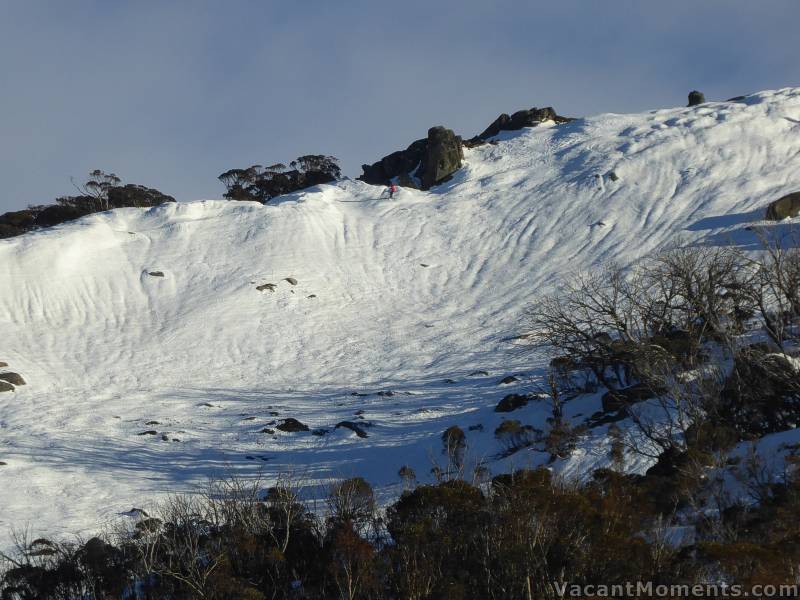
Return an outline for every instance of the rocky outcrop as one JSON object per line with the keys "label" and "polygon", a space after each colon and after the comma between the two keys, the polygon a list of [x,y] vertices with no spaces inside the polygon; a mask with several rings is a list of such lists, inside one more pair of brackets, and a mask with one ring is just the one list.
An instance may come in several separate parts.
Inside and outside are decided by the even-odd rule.
{"label": "rocky outcrop", "polygon": [[446,180],[456,171],[460,168],[463,158],[463,152],[462,139],[451,130],[441,126],[429,128],[426,148],[426,152],[421,175],[422,189],[428,189]]}
{"label": "rocky outcrop", "polygon": [[362,165],[363,173],[359,179],[373,185],[384,185],[395,177],[401,186],[427,189],[446,180],[460,167],[463,156],[462,139],[451,130],[441,126],[429,128],[427,138],[415,141],[407,149],[391,153],[372,165]]}
{"label": "rocky outcrop", "polygon": [[705,103],[706,101],[704,94],[700,91],[694,90],[689,93],[688,98],[688,107],[690,107]]}
{"label": "rocky outcrop", "polygon": [[516,112],[511,115],[504,113],[495,119],[483,132],[464,143],[468,147],[479,145],[502,131],[512,131],[519,130],[525,127],[531,127],[536,126],[543,122],[552,121],[558,124],[572,121],[574,118],[559,116],[552,107],[539,108],[535,107],[530,109],[524,109]]}
{"label": "rocky outcrop", "polygon": [[800,215],[800,192],[795,192],[782,197],[768,205],[766,212],[766,219],[778,221],[787,218],[793,218]]}
{"label": "rocky outcrop", "polygon": [[14,386],[4,381],[0,380],[0,393],[14,391]]}

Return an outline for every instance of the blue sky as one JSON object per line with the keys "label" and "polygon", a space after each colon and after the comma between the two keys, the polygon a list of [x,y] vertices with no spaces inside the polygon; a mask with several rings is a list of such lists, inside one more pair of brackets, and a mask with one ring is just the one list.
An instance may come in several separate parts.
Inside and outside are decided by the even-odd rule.
{"label": "blue sky", "polygon": [[361,166],[424,136],[429,126],[443,124],[466,136],[479,132],[500,113],[535,106],[553,105],[561,115],[579,116],[607,112],[628,112],[685,104],[688,91],[700,88],[709,99],[721,99],[765,89],[800,85],[796,44],[800,7],[798,0],[645,0],[471,1],[257,1],[233,0],[81,1],[0,0],[0,212],[72,193],[70,176],[82,181],[92,168],[114,171],[126,181],[156,187],[183,200],[217,197],[224,191],[216,176],[231,167],[286,162],[305,152],[338,155],[347,176],[358,176]]}

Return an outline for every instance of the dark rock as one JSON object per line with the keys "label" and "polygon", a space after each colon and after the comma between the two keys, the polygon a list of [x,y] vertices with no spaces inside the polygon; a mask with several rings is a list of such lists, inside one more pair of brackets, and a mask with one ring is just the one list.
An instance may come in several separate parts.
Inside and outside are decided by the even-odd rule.
{"label": "dark rock", "polygon": [[423,160],[427,144],[426,138],[414,142],[405,150],[393,152],[372,165],[362,165],[363,173],[359,179],[373,185],[385,185],[389,180],[402,175],[408,175],[418,170]]}
{"label": "dark rock", "polygon": [[8,367],[8,363],[1,361],[0,362],[0,368],[7,367]]}
{"label": "dark rock", "polygon": [[705,103],[706,101],[704,94],[696,90],[693,91],[688,94],[688,106],[690,107]]}
{"label": "dark rock", "polygon": [[275,433],[273,429],[266,427],[265,428],[259,431],[259,433],[273,434]]}
{"label": "dark rock", "polygon": [[308,426],[293,418],[285,418],[276,428],[281,431],[293,433],[298,432],[305,432],[310,430]]}
{"label": "dark rock", "polygon": [[422,182],[422,189],[428,189],[444,181],[460,168],[463,157],[463,147],[461,138],[451,130],[441,126],[429,128],[426,150],[421,178]]}
{"label": "dark rock", "polygon": [[123,185],[110,188],[108,192],[108,205],[110,208],[131,207],[151,207],[160,205],[169,202],[175,202],[175,198],[164,194],[157,190],[140,185],[132,184]]}
{"label": "dark rock", "polygon": [[312,294],[306,297],[309,299],[313,299],[317,297],[315,294]]}
{"label": "dark rock", "polygon": [[256,287],[256,290],[259,291],[270,290],[268,291],[274,292],[276,288],[276,284],[270,283],[266,283]]}
{"label": "dark rock", "polygon": [[292,285],[297,285],[298,281],[294,278],[292,277],[288,277],[283,279]]}
{"label": "dark rock", "polygon": [[5,392],[14,391],[15,387],[13,385],[9,383],[4,381],[0,381],[0,392]]}
{"label": "dark rock", "polygon": [[161,436],[162,441],[169,441],[169,436],[164,434],[164,435]]}
{"label": "dark rock", "polygon": [[346,428],[352,431],[360,438],[367,438],[368,434],[357,424],[350,421],[343,421],[338,423],[335,427],[336,429],[341,428]]}
{"label": "dark rock", "polygon": [[530,396],[518,394],[509,394],[502,399],[497,405],[494,410],[496,412],[511,412],[527,405],[530,400]]}
{"label": "dark rock", "polygon": [[429,266],[429,265],[424,263],[420,263],[420,266],[424,268],[430,267]]}
{"label": "dark rock", "polygon": [[148,272],[148,275],[155,277],[159,277],[162,278],[164,277],[164,273],[161,271],[151,271],[153,272]]}
{"label": "dark rock", "polygon": [[609,171],[606,176],[610,181],[615,182],[619,180],[619,176],[613,171]]}
{"label": "dark rock", "polygon": [[488,371],[482,370],[477,370],[472,372],[467,375],[471,377],[474,376],[487,376],[489,375]]}
{"label": "dark rock", "polygon": [[463,156],[462,140],[452,130],[438,126],[429,129],[427,138],[415,141],[405,150],[393,152],[372,165],[362,165],[363,173],[359,179],[373,185],[383,185],[396,178],[401,185],[407,187],[418,187],[418,182],[424,190],[445,180],[460,167]]}
{"label": "dark rock", "polygon": [[396,393],[391,390],[384,390],[386,391],[381,391],[377,392],[378,397],[379,396],[386,397],[391,397],[395,395],[395,394]]}
{"label": "dark rock", "polygon": [[148,421],[144,424],[150,426],[156,425],[160,425],[160,422],[156,421]]}
{"label": "dark rock", "polygon": [[12,372],[7,372],[3,373],[0,373],[0,379],[16,386],[26,385],[26,382],[20,374]]}
{"label": "dark rock", "polygon": [[256,417],[254,416],[249,416],[244,418],[241,420],[247,421],[251,421],[256,419]]}
{"label": "dark rock", "polygon": [[623,409],[635,403],[655,397],[661,393],[659,390],[655,390],[651,387],[643,384],[637,384],[627,388],[609,391],[602,396],[602,406],[604,411],[609,412]]}
{"label": "dark rock", "polygon": [[149,430],[138,433],[137,435],[141,436],[150,435],[157,435],[158,433],[157,431],[153,430]]}
{"label": "dark rock", "polygon": [[546,121],[553,121],[559,124],[569,122],[575,119],[559,116],[552,107],[538,108],[535,107],[530,109],[524,109],[516,112],[510,116],[504,113],[496,119],[481,133],[468,141],[465,145],[472,147],[479,145],[488,139],[497,135],[502,131],[512,131],[534,126]]}
{"label": "dark rock", "polygon": [[509,115],[505,113],[503,113],[495,119],[487,128],[476,137],[482,140],[492,137],[505,130],[510,130],[510,123],[511,119]]}
{"label": "dark rock", "polygon": [[514,383],[518,381],[518,378],[512,375],[508,375],[497,382],[497,385],[506,385]]}
{"label": "dark rock", "polygon": [[778,221],[787,218],[794,218],[800,214],[800,192],[795,192],[784,196],[769,204],[766,211],[766,219]]}

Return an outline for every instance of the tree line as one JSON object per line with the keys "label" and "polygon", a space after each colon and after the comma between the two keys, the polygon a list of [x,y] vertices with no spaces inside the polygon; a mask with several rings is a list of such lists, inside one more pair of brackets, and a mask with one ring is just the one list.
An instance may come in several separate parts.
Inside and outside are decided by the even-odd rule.
{"label": "tree line", "polygon": [[[156,189],[137,184],[122,184],[121,178],[115,174],[96,169],[90,173],[87,181],[82,184],[72,183],[79,194],[57,197],[53,204],[30,205],[26,209],[0,214],[0,238],[12,237],[40,229],[53,226],[95,213],[116,208],[157,206],[166,202],[175,202],[175,198],[165,194]],[[230,169],[218,177],[225,187],[224,198],[231,200],[242,200],[266,203],[275,197],[297,191],[311,186],[334,182],[342,176],[336,157],[323,155],[303,155],[286,165],[280,163],[265,167],[254,165],[247,168]]]}

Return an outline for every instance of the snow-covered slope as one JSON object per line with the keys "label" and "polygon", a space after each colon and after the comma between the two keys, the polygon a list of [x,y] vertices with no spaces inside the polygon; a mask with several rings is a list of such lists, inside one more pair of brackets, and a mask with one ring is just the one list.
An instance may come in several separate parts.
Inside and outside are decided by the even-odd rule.
{"label": "snow-covered slope", "polygon": [[[413,465],[422,481],[441,454],[440,432],[456,423],[467,431],[471,452],[490,461],[499,449],[491,434],[502,418],[492,410],[502,395],[530,385],[525,378],[510,387],[496,384],[507,373],[536,375],[542,360],[515,351],[508,339],[519,331],[523,309],[563,274],[611,260],[627,262],[679,237],[711,243],[748,243],[747,225],[761,218],[766,202],[800,188],[800,88],[755,94],[739,101],[629,115],[603,115],[558,126],[543,126],[498,136],[498,142],[466,151],[466,166],[449,182],[429,192],[403,190],[395,200],[378,200],[381,189],[354,181],[313,188],[270,204],[206,201],[107,212],[50,230],[0,241],[0,358],[29,381],[0,399],[0,485],[0,532],[29,522],[37,531],[76,531],[111,518],[164,492],[189,489],[222,472],[272,475],[290,467],[312,482],[333,475],[366,475],[391,494],[401,464]],[[573,473],[603,459],[602,442],[587,445],[561,467]],[[329,433],[260,433],[271,422],[290,416]],[[512,415],[532,425],[544,419],[546,409],[532,405]],[[333,426],[344,419],[369,424],[367,439]],[[599,402],[591,397],[571,411],[590,415]],[[516,464],[542,462],[533,451],[515,455]],[[276,284],[274,291],[255,289],[266,282]]]}

